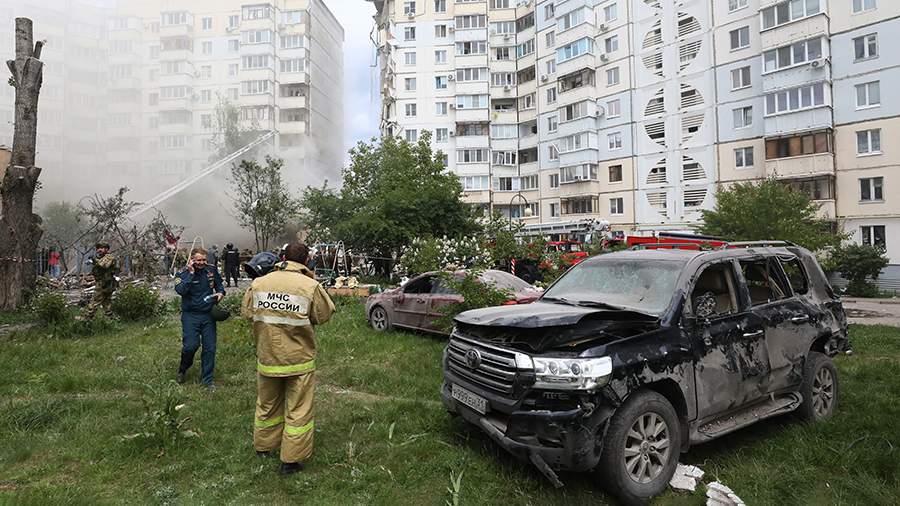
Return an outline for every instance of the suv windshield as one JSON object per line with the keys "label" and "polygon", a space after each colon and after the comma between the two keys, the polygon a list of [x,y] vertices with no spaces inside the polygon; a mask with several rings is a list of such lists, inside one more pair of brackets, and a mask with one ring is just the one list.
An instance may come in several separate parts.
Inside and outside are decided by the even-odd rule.
{"label": "suv windshield", "polygon": [[653,315],[659,315],[664,312],[670,301],[679,275],[683,267],[683,262],[639,259],[609,259],[597,258],[578,265],[565,274],[559,281],[546,291],[542,299],[547,301],[560,300],[566,303],[585,305],[605,305],[632,310]]}

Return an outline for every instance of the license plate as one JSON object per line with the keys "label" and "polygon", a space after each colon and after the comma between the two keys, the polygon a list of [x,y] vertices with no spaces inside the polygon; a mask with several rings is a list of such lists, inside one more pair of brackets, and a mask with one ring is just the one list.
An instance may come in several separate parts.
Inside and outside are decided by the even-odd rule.
{"label": "license plate", "polygon": [[451,396],[458,401],[478,412],[482,414],[486,414],[488,408],[488,404],[487,400],[453,383],[451,392]]}

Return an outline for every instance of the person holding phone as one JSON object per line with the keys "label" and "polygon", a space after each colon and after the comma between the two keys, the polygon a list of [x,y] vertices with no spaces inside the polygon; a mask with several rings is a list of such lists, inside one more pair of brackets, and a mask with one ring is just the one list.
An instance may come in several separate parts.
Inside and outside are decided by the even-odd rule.
{"label": "person holding phone", "polygon": [[183,341],[180,363],[176,379],[179,384],[184,383],[186,373],[193,363],[194,355],[202,345],[201,362],[201,381],[210,390],[214,389],[213,378],[216,348],[216,322],[210,313],[214,305],[224,298],[225,292],[219,272],[207,263],[207,251],[201,248],[195,248],[192,252],[186,268],[177,274],[175,290],[182,298],[182,319]]}

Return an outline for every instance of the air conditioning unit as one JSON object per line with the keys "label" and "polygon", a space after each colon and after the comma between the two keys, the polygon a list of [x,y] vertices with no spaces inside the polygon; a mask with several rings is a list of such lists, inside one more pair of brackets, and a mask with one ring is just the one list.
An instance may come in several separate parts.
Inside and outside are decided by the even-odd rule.
{"label": "air conditioning unit", "polygon": [[544,82],[548,81],[549,77],[547,74],[543,74],[540,76],[540,80],[543,82]]}
{"label": "air conditioning unit", "polygon": [[455,81],[455,75],[451,74],[448,74],[447,78],[449,82],[450,81]]}
{"label": "air conditioning unit", "polygon": [[598,108],[598,109],[595,113],[595,117],[600,118],[604,116],[605,114],[605,112],[603,108]]}
{"label": "air conditioning unit", "polygon": [[449,33],[454,33],[456,31],[455,27],[451,26],[449,26],[448,29]]}
{"label": "air conditioning unit", "polygon": [[812,60],[809,64],[811,68],[815,69],[823,67],[825,65],[826,61],[825,59],[815,59],[817,60]]}
{"label": "air conditioning unit", "polygon": [[512,36],[510,35],[512,34],[505,34],[503,38],[505,39],[503,40],[510,40]]}
{"label": "air conditioning unit", "polygon": [[235,32],[234,31],[238,28],[234,26],[230,26],[226,28],[226,31],[229,33]]}
{"label": "air conditioning unit", "polygon": [[504,88],[505,91],[511,91],[512,87],[511,85],[505,85]]}
{"label": "air conditioning unit", "polygon": [[405,14],[408,19],[413,19],[415,16],[415,14],[411,12],[409,12]]}
{"label": "air conditioning unit", "polygon": [[601,54],[600,56],[600,60],[603,62],[607,62],[609,61],[609,57],[605,54]]}
{"label": "air conditioning unit", "polygon": [[600,23],[598,26],[599,31],[604,32],[608,29],[608,26],[604,23]]}
{"label": "air conditioning unit", "polygon": [[449,137],[455,137],[456,135],[455,131],[449,131],[448,134]]}
{"label": "air conditioning unit", "polygon": [[451,103],[448,105],[449,109],[454,110],[456,109],[456,104],[452,103]]}

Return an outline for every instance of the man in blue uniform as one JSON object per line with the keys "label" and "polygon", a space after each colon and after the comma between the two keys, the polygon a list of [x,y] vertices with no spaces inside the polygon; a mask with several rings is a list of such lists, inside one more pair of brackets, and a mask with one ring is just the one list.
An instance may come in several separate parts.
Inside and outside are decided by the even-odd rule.
{"label": "man in blue uniform", "polygon": [[207,265],[207,252],[201,248],[197,248],[192,251],[187,268],[177,275],[175,290],[182,298],[182,314],[183,346],[176,381],[180,384],[184,382],[187,369],[192,365],[195,353],[202,345],[201,362],[201,381],[207,388],[214,389],[213,379],[216,345],[216,324],[210,313],[214,305],[224,297],[225,292],[219,272],[211,266]]}

